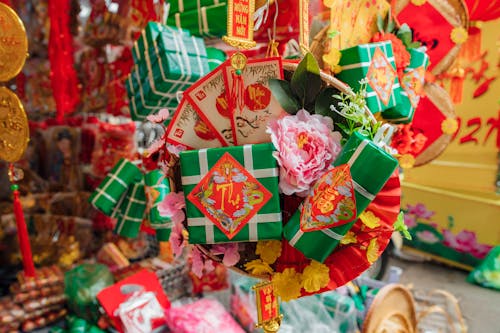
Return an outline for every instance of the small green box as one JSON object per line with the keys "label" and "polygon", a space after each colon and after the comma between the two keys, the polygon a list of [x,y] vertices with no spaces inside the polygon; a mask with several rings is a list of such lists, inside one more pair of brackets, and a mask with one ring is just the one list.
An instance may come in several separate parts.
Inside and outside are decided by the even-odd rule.
{"label": "small green box", "polygon": [[421,50],[415,49],[411,49],[410,52],[411,57],[410,64],[404,71],[400,80],[401,87],[400,94],[401,103],[389,109],[382,112],[383,118],[389,120],[394,123],[410,123],[413,118],[415,110],[418,105],[425,81],[425,73],[429,63],[429,58],[426,53]]}
{"label": "small green box", "polygon": [[[209,173],[216,175],[219,169],[212,169],[228,153],[232,159],[236,160],[248,173],[258,181],[262,188],[269,192],[262,197],[270,195],[257,212],[231,239],[220,229],[191,201],[186,198],[186,203],[189,237],[189,242],[193,244],[208,244],[232,242],[267,240],[273,239],[282,240],[282,219],[278,189],[278,170],[276,160],[273,156],[274,146],[270,143],[264,144],[258,144],[186,151],[180,153],[181,174],[184,193],[187,198],[199,183],[203,183],[204,176]],[[259,188],[246,176],[239,176],[244,178],[245,188],[258,188],[250,193],[256,194]],[[248,197],[246,202],[244,197],[234,193],[234,197],[245,202],[244,208],[253,204],[254,197]],[[207,187],[206,192],[215,193],[217,185]],[[214,182],[218,184],[214,175]],[[244,175],[245,171],[239,174]],[[235,170],[231,168],[227,170]]]}
{"label": "small green box", "polygon": [[[349,139],[336,159],[334,163],[335,166],[346,164],[350,165],[350,170],[354,185],[357,213],[358,217],[368,206],[383,187],[398,165],[398,161],[370,140],[357,132],[355,132]],[[338,245],[345,234],[349,231],[356,221],[356,219],[349,223],[333,228],[316,231],[303,232],[300,228],[300,221],[301,209],[299,208],[294,214],[291,219],[284,228],[284,236],[292,246],[296,248],[300,251],[307,257],[321,262],[325,261]]]}
{"label": "small green box", "polygon": [[169,0],[170,7],[169,11],[169,15],[176,13],[182,13],[188,11],[195,10],[199,10],[203,7],[207,6],[216,5],[222,2],[218,0]]}
{"label": "small green box", "polygon": [[214,5],[201,7],[181,13],[174,13],[168,17],[167,22],[168,25],[187,30],[192,34],[197,36],[213,38],[217,37],[219,38],[227,34],[227,4],[224,2]]}
{"label": "small green box", "polygon": [[393,107],[400,103],[400,85],[396,70],[391,41],[380,42],[360,45],[342,50],[339,64],[343,70],[335,76],[346,83],[355,91],[359,91],[361,85],[360,81],[367,80],[366,101],[368,107],[373,114],[378,113]]}

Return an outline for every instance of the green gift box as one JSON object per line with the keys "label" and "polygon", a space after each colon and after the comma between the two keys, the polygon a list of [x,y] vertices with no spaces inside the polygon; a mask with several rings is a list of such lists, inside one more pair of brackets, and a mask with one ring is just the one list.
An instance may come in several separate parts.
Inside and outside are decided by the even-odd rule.
{"label": "green gift box", "polygon": [[160,170],[153,170],[145,175],[146,192],[150,202],[148,218],[152,228],[156,230],[157,239],[160,241],[168,241],[172,227],[173,226],[170,218],[161,216],[158,210],[158,206],[171,191],[170,183],[168,178],[166,178]]}
{"label": "green gift box", "polygon": [[114,232],[119,235],[125,237],[134,238],[138,236],[143,219],[144,220],[147,203],[144,183],[136,183],[129,187],[127,194],[121,202],[119,208],[117,215],[117,222],[115,226]]}
{"label": "green gift box", "polygon": [[146,50],[149,50],[152,46],[154,42],[161,33],[166,31],[171,32],[175,32],[180,33],[186,36],[190,35],[189,31],[172,27],[156,22],[148,22],[146,26],[142,31],[140,37],[135,41],[132,49],[132,53],[135,64],[142,60]]}
{"label": "green gift box", "polygon": [[213,70],[223,63],[227,58],[227,56],[225,52],[219,49],[211,47],[207,47],[206,49],[208,61],[208,64],[211,72]]}
{"label": "green gift box", "polygon": [[[335,167],[345,164],[349,164],[354,187],[355,193],[357,215],[359,216],[368,206],[383,187],[398,165],[398,161],[373,142],[357,132],[355,132],[349,139],[343,147],[341,152],[334,162]],[[346,233],[350,230],[356,219],[349,223],[336,227],[315,231],[303,232],[300,228],[300,221],[301,209],[299,208],[294,214],[291,219],[284,228],[284,235],[291,245],[303,253],[307,257],[323,263],[338,245]]]}
{"label": "green gift box", "polygon": [[182,13],[186,11],[195,10],[199,10],[201,7],[215,5],[216,5],[223,1],[215,0],[170,0],[169,2],[170,6],[169,13]]}
{"label": "green gift box", "polygon": [[412,121],[415,110],[418,105],[425,81],[425,73],[429,63],[429,58],[424,51],[417,49],[410,49],[410,65],[405,69],[403,74],[399,77],[401,86],[400,95],[401,103],[389,109],[382,112],[383,118],[389,120],[394,123],[409,123]]}
{"label": "green gift box", "polygon": [[366,94],[366,102],[368,107],[372,113],[380,112],[396,106],[400,101],[400,85],[396,70],[391,41],[380,42],[360,45],[342,50],[339,64],[343,70],[335,76],[349,85],[356,92],[360,90],[361,86],[360,81],[367,81]]}
{"label": "green gift box", "polygon": [[104,213],[105,215],[115,217],[117,212],[116,209],[127,191],[130,185],[141,180],[142,178],[142,174],[139,168],[129,161],[125,159],[121,159],[114,167],[92,194],[89,199],[89,202],[96,208]]}
{"label": "green gift box", "polygon": [[221,37],[227,34],[227,5],[225,2],[214,5],[206,6],[180,13],[175,13],[167,18],[167,25],[175,26],[180,29],[185,29],[189,31],[194,35],[204,37]]}
{"label": "green gift box", "polygon": [[278,187],[278,172],[277,163],[273,155],[274,149],[272,143],[247,145],[186,151],[180,153],[180,161],[183,189],[186,199],[187,220],[189,235],[189,242],[195,244],[209,244],[230,242],[281,239],[282,233],[282,220]]}

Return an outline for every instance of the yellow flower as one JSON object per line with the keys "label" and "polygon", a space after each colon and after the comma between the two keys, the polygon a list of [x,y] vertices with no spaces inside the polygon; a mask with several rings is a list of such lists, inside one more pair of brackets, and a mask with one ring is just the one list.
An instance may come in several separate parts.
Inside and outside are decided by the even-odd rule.
{"label": "yellow flower", "polygon": [[372,264],[378,259],[379,255],[379,246],[376,238],[372,238],[374,239],[371,239],[367,249],[366,251],[367,259],[370,264]]}
{"label": "yellow flower", "polygon": [[268,263],[264,262],[260,259],[256,259],[254,260],[249,262],[245,264],[245,269],[250,273],[254,275],[261,275],[270,274],[274,271],[273,270],[269,265]]}
{"label": "yellow flower", "polygon": [[421,6],[425,4],[426,2],[426,0],[411,0],[411,3],[415,5],[416,6]]}
{"label": "yellow flower", "polygon": [[282,246],[281,241],[275,240],[271,240],[267,241],[258,241],[255,253],[260,256],[263,261],[269,264],[273,264],[281,254]]}
{"label": "yellow flower", "polygon": [[452,31],[450,36],[452,40],[455,44],[463,44],[468,38],[468,32],[462,27],[455,27]]}
{"label": "yellow flower", "polygon": [[341,67],[337,65],[340,63],[341,53],[338,49],[332,48],[331,49],[328,54],[324,54],[322,58],[324,62],[330,66],[331,71],[335,73],[339,73],[341,71]]}
{"label": "yellow flower", "polygon": [[405,154],[399,157],[399,162],[400,166],[404,169],[410,169],[414,166],[415,162],[415,158],[410,154]]}
{"label": "yellow flower", "polygon": [[349,231],[342,239],[340,243],[343,245],[351,244],[352,243],[356,243],[357,241],[357,239],[355,233],[351,231]]}
{"label": "yellow flower", "polygon": [[330,281],[329,270],[328,266],[313,260],[310,265],[306,267],[303,271],[302,275],[303,285],[305,291],[310,292],[315,292],[327,286]]}
{"label": "yellow flower", "polygon": [[286,302],[298,298],[301,294],[301,290],[302,286],[301,275],[295,271],[295,268],[286,268],[283,272],[279,273],[275,273],[273,276],[272,281],[276,295],[281,297],[281,300]]}
{"label": "yellow flower", "polygon": [[365,211],[359,217],[362,223],[367,227],[371,229],[373,229],[380,226],[380,218],[377,217],[373,212],[369,211]]}
{"label": "yellow flower", "polygon": [[441,130],[442,130],[444,134],[452,135],[453,134],[457,131],[458,127],[458,123],[456,119],[452,118],[446,118],[441,124]]}

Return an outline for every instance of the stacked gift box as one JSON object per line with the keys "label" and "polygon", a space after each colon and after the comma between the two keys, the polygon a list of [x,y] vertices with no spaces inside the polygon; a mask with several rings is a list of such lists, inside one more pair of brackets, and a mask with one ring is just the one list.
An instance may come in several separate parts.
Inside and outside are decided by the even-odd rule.
{"label": "stacked gift box", "polygon": [[216,37],[221,37],[227,33],[227,4],[225,1],[213,0],[208,0],[192,1],[176,0],[174,1],[169,1],[170,5],[169,14],[167,21],[167,25],[175,26],[180,29],[185,29],[189,31],[194,35],[198,36],[211,38]]}
{"label": "stacked gift box", "polygon": [[56,266],[51,266],[42,268],[37,270],[34,278],[28,278],[22,273],[18,273],[18,281],[11,286],[11,296],[0,300],[0,332],[8,332],[20,330],[29,331],[45,326],[65,316],[67,312],[65,307],[66,299],[64,294],[63,277],[62,271]]}
{"label": "stacked gift box", "polygon": [[156,112],[161,108],[175,108],[178,104],[177,93],[183,91],[203,76],[209,72],[207,53],[204,42],[201,38],[191,36],[188,31],[167,26],[153,22],[149,22],[134,45],[133,50],[134,65],[126,81],[126,86],[130,102],[131,115],[134,120],[144,120],[148,115]]}

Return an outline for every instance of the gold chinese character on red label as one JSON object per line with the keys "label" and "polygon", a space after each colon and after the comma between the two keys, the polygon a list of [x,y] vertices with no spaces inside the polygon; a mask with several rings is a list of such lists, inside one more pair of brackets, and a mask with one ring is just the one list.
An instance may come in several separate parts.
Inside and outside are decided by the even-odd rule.
{"label": "gold chinese character on red label", "polygon": [[269,322],[273,320],[279,319],[280,317],[277,299],[275,295],[273,286],[271,282],[265,282],[254,286],[256,294],[257,309],[258,315],[258,319],[259,325]]}

